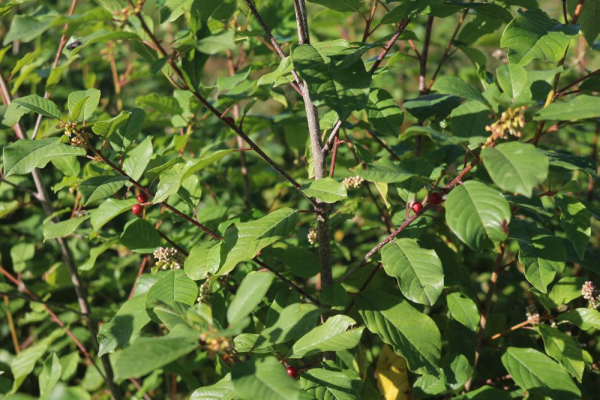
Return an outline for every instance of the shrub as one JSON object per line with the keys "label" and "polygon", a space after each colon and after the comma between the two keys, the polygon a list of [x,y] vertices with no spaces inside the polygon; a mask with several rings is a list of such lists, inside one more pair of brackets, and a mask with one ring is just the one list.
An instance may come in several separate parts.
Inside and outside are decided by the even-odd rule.
{"label": "shrub", "polygon": [[10,399],[312,399],[512,399],[594,399],[598,392],[599,282],[597,158],[600,111],[597,43],[600,0],[549,2],[499,0],[493,3],[428,0],[143,0],[49,1],[27,2],[16,0],[0,5],[3,20],[0,85],[2,97],[0,143],[3,152],[0,197],[2,328],[0,395]]}

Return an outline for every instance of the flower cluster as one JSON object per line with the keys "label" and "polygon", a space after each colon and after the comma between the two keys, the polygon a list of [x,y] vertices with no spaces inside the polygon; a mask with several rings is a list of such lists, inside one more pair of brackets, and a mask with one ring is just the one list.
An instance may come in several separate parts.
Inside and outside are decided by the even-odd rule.
{"label": "flower cluster", "polygon": [[137,4],[132,8],[126,7],[128,8],[124,8],[120,11],[114,11],[113,14],[115,17],[119,18],[119,20],[123,21],[133,15],[138,14],[140,13],[145,2],[145,0],[138,0]]}
{"label": "flower cluster", "polygon": [[600,290],[597,289],[593,282],[587,280],[582,287],[581,293],[583,298],[589,302],[588,308],[596,309],[600,304]]}
{"label": "flower cluster", "polygon": [[154,251],[153,255],[157,261],[156,266],[161,269],[165,270],[170,268],[171,269],[180,269],[184,261],[182,255],[178,253],[177,249],[171,248],[166,248],[160,247]]}
{"label": "flower cluster", "polygon": [[490,125],[486,126],[486,131],[493,133],[488,140],[488,145],[499,139],[506,139],[508,134],[517,137],[521,137],[522,133],[521,131],[525,124],[524,111],[527,108],[523,106],[524,107],[510,108],[502,113],[500,119]]}
{"label": "flower cluster", "polygon": [[318,236],[317,232],[314,228],[310,228],[308,233],[307,235],[308,241],[311,245],[316,243],[318,238]]}
{"label": "flower cluster", "polygon": [[364,180],[359,176],[355,176],[353,177],[349,177],[344,179],[342,183],[346,189],[355,189],[360,187]]}
{"label": "flower cluster", "polygon": [[206,281],[200,286],[198,299],[196,300],[200,303],[211,305],[211,279],[210,275],[208,275]]}
{"label": "flower cluster", "polygon": [[84,145],[85,141],[83,137],[84,133],[78,131],[77,121],[69,121],[63,125],[56,125],[56,129],[64,129],[64,134],[68,137],[70,142],[72,146],[76,147],[80,147]]}
{"label": "flower cluster", "polygon": [[536,307],[535,304],[531,304],[526,307],[526,316],[528,321],[530,321],[531,325],[538,325],[540,316]]}
{"label": "flower cluster", "polygon": [[209,359],[214,359],[218,354],[223,353],[228,356],[233,350],[232,342],[229,338],[223,337],[218,337],[208,338],[208,334],[204,333],[200,335],[199,340],[203,349],[207,351]]}

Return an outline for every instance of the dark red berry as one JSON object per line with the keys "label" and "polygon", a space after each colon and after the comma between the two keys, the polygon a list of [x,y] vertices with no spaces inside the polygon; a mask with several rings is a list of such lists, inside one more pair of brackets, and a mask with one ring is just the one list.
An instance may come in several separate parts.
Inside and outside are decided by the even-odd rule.
{"label": "dark red berry", "polygon": [[441,193],[437,192],[433,192],[429,194],[429,203],[436,206],[441,204],[443,201],[443,197]]}
{"label": "dark red berry", "polygon": [[143,204],[148,202],[148,196],[144,193],[143,192],[139,194],[137,198],[139,203]]}
{"label": "dark red berry", "polygon": [[412,208],[413,212],[418,213],[424,208],[420,202],[415,202],[412,206]]}
{"label": "dark red berry", "polygon": [[232,124],[235,124],[235,122],[234,118],[230,117],[226,117],[225,119]]}
{"label": "dark red berry", "polygon": [[139,216],[142,214],[143,209],[141,205],[137,204],[133,205],[133,206],[131,210],[134,215]]}
{"label": "dark red berry", "polygon": [[296,379],[299,373],[298,368],[297,368],[293,366],[288,366],[286,370],[287,374],[291,377]]}

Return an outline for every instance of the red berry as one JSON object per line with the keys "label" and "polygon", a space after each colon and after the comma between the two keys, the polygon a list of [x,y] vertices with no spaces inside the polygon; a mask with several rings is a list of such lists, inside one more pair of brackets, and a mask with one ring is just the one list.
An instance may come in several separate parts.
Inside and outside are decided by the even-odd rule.
{"label": "red berry", "polygon": [[140,216],[142,213],[143,209],[141,205],[137,204],[134,204],[132,208],[132,213],[137,216]]}
{"label": "red berry", "polygon": [[429,194],[429,203],[436,206],[441,204],[443,201],[443,197],[441,193],[437,192],[433,192]]}
{"label": "red berry", "polygon": [[143,192],[139,194],[137,198],[139,203],[143,204],[148,202],[148,196],[144,193]]}
{"label": "red berry", "polygon": [[235,124],[235,122],[234,118],[230,117],[226,117],[225,119],[232,124]]}
{"label": "red berry", "polygon": [[293,366],[288,366],[286,370],[287,374],[291,377],[296,379],[299,374],[298,368],[297,368]]}
{"label": "red berry", "polygon": [[423,208],[422,204],[420,202],[416,202],[412,205],[412,209],[414,213],[419,213]]}

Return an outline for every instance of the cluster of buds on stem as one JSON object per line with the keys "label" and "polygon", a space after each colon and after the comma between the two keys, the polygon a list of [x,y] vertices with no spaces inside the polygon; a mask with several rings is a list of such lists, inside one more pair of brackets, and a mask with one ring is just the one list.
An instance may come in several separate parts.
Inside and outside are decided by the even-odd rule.
{"label": "cluster of buds on stem", "polygon": [[493,133],[488,139],[486,144],[489,145],[493,144],[497,139],[506,139],[509,134],[516,137],[522,137],[522,129],[525,124],[524,111],[527,107],[523,106],[522,107],[510,108],[502,113],[500,119],[490,125],[486,126],[486,131]]}
{"label": "cluster of buds on stem", "polygon": [[353,177],[349,177],[344,179],[342,183],[346,189],[355,189],[360,187],[364,180],[359,176],[355,176]]}
{"label": "cluster of buds on stem", "polygon": [[600,305],[600,290],[597,289],[593,282],[587,280],[582,287],[581,293],[583,298],[589,302],[588,307],[595,309]]}
{"label": "cluster of buds on stem", "polygon": [[539,325],[539,320],[540,316],[536,307],[535,304],[531,304],[526,307],[526,316],[531,325]]}
{"label": "cluster of buds on stem", "polygon": [[121,21],[125,21],[128,18],[133,15],[139,14],[140,13],[145,2],[145,0],[138,0],[134,7],[126,7],[119,11],[114,11],[113,14],[116,17]]}
{"label": "cluster of buds on stem", "polygon": [[177,249],[171,248],[166,248],[160,247],[154,251],[153,255],[157,261],[156,266],[160,269],[164,270],[169,269],[180,269],[184,261],[182,255],[178,253]]}
{"label": "cluster of buds on stem", "polygon": [[215,337],[209,338],[206,333],[202,333],[199,338],[200,343],[202,349],[207,351],[209,359],[214,359],[218,355],[223,354],[223,359],[232,357],[233,347],[231,339],[224,337]]}
{"label": "cluster of buds on stem", "polygon": [[64,129],[64,135],[68,137],[71,144],[71,146],[78,147],[83,147],[85,144],[85,136],[84,138],[85,132],[82,130],[78,132],[78,125],[76,121],[69,121],[64,124],[60,125],[56,125],[55,129]]}
{"label": "cluster of buds on stem", "polygon": [[307,236],[308,241],[311,245],[316,243],[318,239],[318,235],[316,230],[314,228],[310,228],[308,233]]}
{"label": "cluster of buds on stem", "polygon": [[206,281],[200,286],[199,296],[197,300],[200,303],[211,305],[211,280],[210,273],[207,277]]}

